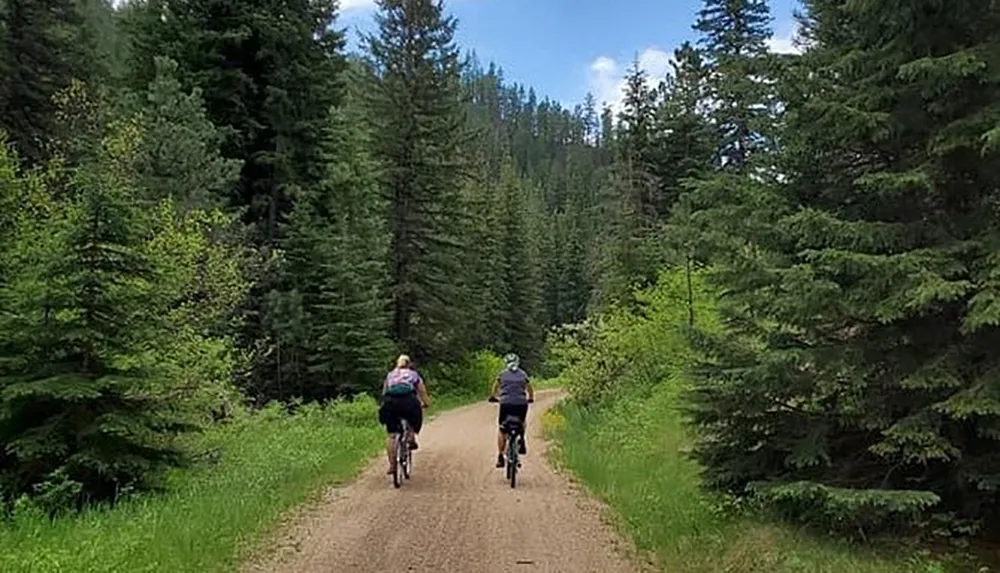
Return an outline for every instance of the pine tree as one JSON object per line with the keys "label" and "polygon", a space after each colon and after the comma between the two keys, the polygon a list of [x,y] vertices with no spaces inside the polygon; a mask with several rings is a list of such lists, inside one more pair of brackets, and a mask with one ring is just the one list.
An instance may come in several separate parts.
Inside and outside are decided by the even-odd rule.
{"label": "pine tree", "polygon": [[378,386],[386,360],[392,350],[388,334],[389,323],[386,262],[388,242],[384,205],[379,193],[377,167],[370,155],[370,135],[366,128],[359,93],[351,97],[334,115],[328,134],[328,180],[298,206],[291,220],[285,245],[288,261],[288,282],[298,294],[305,338],[300,341],[303,369],[299,374],[304,398],[322,399],[370,391]]}
{"label": "pine tree", "polygon": [[[500,238],[499,259],[494,271],[501,277],[506,307],[502,309],[499,327],[505,338],[503,342],[504,347],[515,352],[528,363],[538,358],[538,352],[541,346],[542,330],[540,326],[542,294],[537,260],[538,252],[539,229],[529,209],[528,197],[523,184],[516,176],[513,166],[509,161],[504,164],[499,192],[501,203],[500,207],[499,234]],[[540,210],[542,206],[536,202],[534,206]]]}
{"label": "pine tree", "polygon": [[156,351],[161,318],[148,303],[157,270],[142,250],[150,222],[132,193],[118,154],[129,149],[128,136],[124,140],[105,139],[102,163],[81,166],[69,179],[75,191],[71,200],[24,219],[18,229],[15,248],[18,258],[2,291],[0,354],[0,437],[6,448],[0,460],[0,480],[10,492],[24,493],[45,482],[68,485],[67,496],[82,493],[96,499],[111,498],[124,488],[144,484],[162,467],[177,462],[180,452],[169,438],[189,425],[173,403],[156,394],[157,383],[165,373]]}
{"label": "pine tree", "polygon": [[68,87],[73,79],[88,82],[94,79],[95,58],[92,43],[86,39],[83,19],[74,0],[6,0],[0,7],[0,86],[0,130],[5,131],[21,159],[28,166],[38,165],[50,156],[49,141],[55,136],[53,124],[57,107],[53,100],[55,95]]}
{"label": "pine tree", "polygon": [[657,124],[655,130],[656,161],[654,167],[660,188],[656,210],[662,214],[669,214],[684,193],[691,180],[709,173],[717,143],[706,113],[708,97],[706,71],[698,51],[689,44],[684,44],[675,51],[672,63],[672,71],[663,85],[663,98],[658,108]]}
{"label": "pine tree", "polygon": [[461,203],[461,185],[466,169],[461,155],[466,138],[459,79],[459,54],[454,42],[455,19],[444,15],[442,3],[434,0],[380,0],[377,18],[378,34],[367,38],[368,49],[375,66],[376,82],[371,98],[371,118],[376,124],[376,144],[386,168],[386,191],[390,207],[391,253],[392,331],[395,341],[419,359],[448,357],[467,350],[460,325],[467,314],[455,277],[459,277],[466,209]]}
{"label": "pine tree", "polygon": [[474,322],[473,337],[469,342],[476,348],[482,348],[502,352],[505,340],[510,340],[502,317],[508,307],[506,288],[504,284],[505,276],[501,270],[504,264],[501,255],[501,204],[498,181],[493,180],[488,166],[482,164],[478,174],[467,179],[463,189],[463,202],[470,207],[470,222],[468,229],[471,239],[464,256],[463,275],[471,300],[472,317]]}
{"label": "pine tree", "polygon": [[649,242],[658,219],[655,208],[659,183],[656,178],[654,139],[656,112],[655,92],[649,88],[647,75],[636,60],[627,76],[623,104],[615,130],[613,161],[603,200],[604,226],[599,255],[599,283],[595,293],[594,308],[599,309],[627,299],[633,288],[655,279],[655,271],[652,267],[648,252]]}
{"label": "pine tree", "polygon": [[741,170],[747,166],[755,152],[767,149],[772,108],[769,79],[769,60],[766,42],[771,35],[770,27],[771,17],[766,0],[705,0],[694,28],[702,34],[699,43],[702,49],[704,62],[709,68],[709,89],[714,108],[712,115],[721,140],[716,159],[719,165]]}
{"label": "pine tree", "polygon": [[1000,14],[969,0],[933,10],[918,4],[850,3],[809,0],[807,33],[815,44],[802,60],[802,96],[789,100],[785,185],[749,184],[740,211],[731,202],[702,215],[721,218],[747,242],[720,278],[733,335],[709,340],[712,358],[694,392],[694,415],[702,436],[698,451],[711,485],[743,494],[749,484],[758,495],[796,516],[823,520],[825,525],[858,531],[910,523],[927,508],[967,518],[991,518],[996,515],[1000,460],[1000,406],[995,349],[1000,337],[997,297],[997,191],[1000,187],[996,109],[1000,88],[995,48],[1000,40]]}
{"label": "pine tree", "polygon": [[228,201],[232,207],[245,210],[245,221],[257,228],[257,242],[273,246],[279,239],[281,224],[294,205],[296,190],[318,184],[324,179],[323,133],[327,127],[329,112],[341,99],[339,76],[345,65],[342,34],[332,28],[335,17],[335,0],[296,0],[278,3],[261,0],[150,0],[130,12],[127,27],[132,30],[131,83],[135,89],[144,89],[155,79],[155,58],[165,56],[179,63],[183,90],[201,89],[210,121],[229,134],[222,151],[226,158],[243,162],[240,184]]}
{"label": "pine tree", "polygon": [[241,161],[221,158],[220,148],[223,136],[207,118],[198,88],[185,94],[177,77],[177,63],[164,58],[157,58],[154,62],[157,74],[143,95],[146,101],[138,103],[144,129],[136,167],[142,178],[141,184],[148,197],[155,200],[172,197],[185,209],[222,205],[223,198],[231,192],[238,180]]}

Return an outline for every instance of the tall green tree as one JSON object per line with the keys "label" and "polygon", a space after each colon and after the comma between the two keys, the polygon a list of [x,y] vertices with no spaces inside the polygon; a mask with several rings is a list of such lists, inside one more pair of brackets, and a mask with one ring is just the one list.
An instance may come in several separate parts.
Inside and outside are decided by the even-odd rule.
{"label": "tall green tree", "polygon": [[3,339],[0,343],[0,437],[5,446],[0,462],[0,479],[9,493],[29,492],[42,482],[67,483],[98,498],[112,498],[119,489],[142,481],[159,466],[175,462],[179,451],[169,443],[168,435],[186,427],[154,393],[155,380],[163,371],[154,354],[158,318],[146,302],[154,284],[155,270],[142,248],[149,224],[121,172],[106,164],[79,168],[70,179],[75,192],[71,203],[51,204],[49,217],[26,217],[17,230],[16,260],[2,292]]}
{"label": "tall green tree", "polygon": [[[501,310],[498,328],[504,337],[502,346],[515,352],[529,363],[537,359],[543,336],[542,319],[542,292],[538,260],[540,233],[537,222],[542,207],[539,200],[532,202],[525,184],[516,175],[512,164],[508,161],[504,164],[501,177],[499,218],[500,255],[492,270],[500,277],[505,306]],[[535,207],[535,214],[530,211],[531,207]]]}
{"label": "tall green tree", "polygon": [[599,250],[599,279],[593,302],[597,310],[628,298],[634,287],[655,279],[655,270],[649,257],[649,241],[658,219],[655,207],[658,202],[659,181],[656,176],[656,158],[654,144],[656,121],[656,93],[649,85],[648,77],[636,59],[626,77],[622,107],[615,129],[613,157],[602,202],[602,220]]}
{"label": "tall green tree", "polygon": [[721,140],[717,151],[716,160],[719,165],[738,170],[745,169],[754,152],[768,149],[773,105],[772,87],[769,82],[771,61],[766,41],[771,37],[771,16],[766,0],[705,0],[694,29],[702,34],[699,40],[703,59],[709,70],[708,85],[713,108],[712,117]]}
{"label": "tall green tree", "polygon": [[670,73],[662,86],[662,98],[658,106],[655,133],[656,160],[655,167],[659,191],[656,209],[664,219],[681,198],[691,180],[708,174],[712,167],[712,158],[719,144],[707,113],[709,100],[706,68],[699,52],[690,44],[686,43],[675,51]]}
{"label": "tall green tree", "polygon": [[73,79],[89,82],[95,79],[95,53],[92,39],[87,35],[78,3],[73,0],[7,0],[0,4],[0,78],[0,130],[4,130],[23,162],[30,166],[38,165],[50,156],[49,143],[55,138],[56,94],[67,88]]}
{"label": "tall green tree", "polygon": [[186,94],[177,78],[178,70],[177,62],[164,58],[155,58],[156,75],[148,89],[137,95],[142,101],[134,102],[143,124],[143,137],[137,155],[138,162],[136,168],[142,178],[141,184],[149,199],[173,198],[184,209],[213,207],[224,204],[224,199],[238,183],[241,161],[222,158],[220,149],[223,138],[222,133],[211,123],[206,114],[200,92],[197,88]]}
{"label": "tall green tree", "polygon": [[321,399],[370,391],[377,386],[393,348],[389,336],[388,274],[387,263],[389,238],[384,205],[379,186],[379,169],[371,154],[371,135],[365,125],[360,78],[354,78],[352,96],[344,106],[335,111],[328,132],[328,175],[324,184],[311,191],[292,215],[284,247],[288,263],[286,271],[288,285],[296,295],[303,336],[295,350],[302,355],[302,370],[297,373],[300,395],[306,398]]}
{"label": "tall green tree", "polygon": [[814,45],[803,57],[799,97],[789,98],[785,184],[747,184],[740,210],[731,201],[703,215],[723,218],[745,242],[720,277],[733,334],[713,340],[709,362],[694,392],[694,415],[702,436],[698,451],[711,485],[743,494],[747,487],[794,515],[857,531],[907,523],[927,509],[986,521],[996,516],[1000,461],[1000,383],[995,349],[1000,337],[997,297],[997,206],[1000,172],[998,127],[1000,15],[971,0],[941,6],[809,0],[806,30]]}
{"label": "tall green tree", "polygon": [[371,119],[376,125],[376,148],[385,165],[385,186],[389,207],[393,339],[417,357],[447,357],[468,348],[463,326],[467,313],[456,277],[462,276],[460,265],[467,208],[461,203],[461,188],[467,172],[462,150],[467,138],[461,96],[459,53],[454,41],[456,21],[445,13],[441,2],[433,0],[380,0],[377,18],[378,34],[367,37],[367,46],[374,67],[375,83],[370,97]]}
{"label": "tall green tree", "polygon": [[256,229],[258,243],[274,246],[280,237],[281,224],[293,207],[297,190],[321,183],[324,177],[325,163],[323,140],[331,108],[339,103],[342,93],[340,77],[345,65],[342,34],[333,28],[337,8],[335,0],[294,0],[282,3],[260,0],[145,0],[130,10],[126,25],[131,31],[131,84],[137,89],[145,89],[155,78],[157,57],[167,57],[179,63],[181,84],[185,90],[200,89],[208,115],[217,128],[228,133],[223,149],[224,157],[242,162],[240,182],[227,199],[231,206],[245,211],[245,221]]}

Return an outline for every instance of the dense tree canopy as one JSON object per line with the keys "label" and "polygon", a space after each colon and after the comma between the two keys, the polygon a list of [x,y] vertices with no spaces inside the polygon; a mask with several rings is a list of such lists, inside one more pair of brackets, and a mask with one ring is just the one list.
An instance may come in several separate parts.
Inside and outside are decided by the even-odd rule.
{"label": "dense tree canopy", "polygon": [[863,531],[886,524],[912,527],[930,512],[983,522],[1000,512],[1000,383],[997,379],[1000,149],[1000,12],[973,0],[947,3],[806,0],[802,17],[803,53],[778,57],[768,51],[771,18],[764,0],[706,0],[691,29],[697,38],[676,48],[668,77],[650,77],[637,61],[626,75],[621,102],[599,102],[591,95],[570,109],[506,78],[502,69],[463,52],[454,39],[458,23],[439,0],[383,0],[361,54],[346,54],[333,0],[135,0],[116,7],[102,0],[4,0],[0,10],[0,500],[31,494],[59,506],[157,484],[160,469],[183,460],[178,435],[223,416],[238,402],[325,400],[375,390],[394,352],[406,351],[424,365],[457,361],[477,350],[519,353],[530,369],[543,364],[549,329],[645,308],[634,289],[654,283],[669,267],[704,267],[722,303],[725,329],[692,333],[704,354],[687,401],[708,486],[773,504],[790,515]]}

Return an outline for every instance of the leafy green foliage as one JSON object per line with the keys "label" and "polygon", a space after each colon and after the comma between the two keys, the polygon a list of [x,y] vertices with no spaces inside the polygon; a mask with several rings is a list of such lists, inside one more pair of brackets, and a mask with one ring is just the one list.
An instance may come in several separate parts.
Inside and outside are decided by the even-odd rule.
{"label": "leafy green foliage", "polygon": [[584,406],[599,405],[623,394],[648,392],[671,372],[696,358],[688,350],[686,335],[689,315],[692,310],[699,323],[709,330],[717,329],[714,298],[704,285],[703,273],[691,277],[694,296],[690,297],[685,272],[672,271],[662,273],[657,286],[635,293],[636,306],[620,305],[584,324],[562,330],[558,335],[550,337],[549,358],[565,366],[560,375],[578,403]]}
{"label": "leafy green foliage", "polygon": [[325,406],[305,405],[290,414],[278,403],[256,411],[237,409],[230,420],[186,439],[187,449],[200,453],[193,466],[167,474],[168,491],[162,495],[136,497],[122,501],[114,508],[99,506],[52,521],[34,506],[24,505],[0,530],[0,570],[32,572],[66,570],[84,573],[97,573],[121,569],[168,573],[179,571],[224,571],[237,566],[247,549],[246,542],[262,540],[271,530],[274,522],[296,505],[315,497],[332,482],[351,478],[384,443],[384,429],[377,425],[377,404],[369,396],[351,401],[339,401]]}
{"label": "leafy green foliage", "polygon": [[433,364],[421,373],[427,382],[429,391],[435,396],[449,396],[468,397],[475,400],[484,399],[488,396],[491,386],[497,375],[504,367],[503,360],[498,356],[489,352],[481,351],[468,355],[459,361],[452,364]]}

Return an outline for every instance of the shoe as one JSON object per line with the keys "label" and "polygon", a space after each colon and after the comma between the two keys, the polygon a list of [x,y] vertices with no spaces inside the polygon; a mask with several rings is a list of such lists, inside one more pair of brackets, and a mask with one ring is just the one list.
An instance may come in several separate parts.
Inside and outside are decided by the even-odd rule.
{"label": "shoe", "polygon": [[519,450],[518,450],[520,455],[526,455],[527,451],[525,442],[522,437],[522,439],[519,444]]}
{"label": "shoe", "polygon": [[419,446],[415,440],[414,440],[410,442],[409,447],[411,451],[415,451],[419,449]]}
{"label": "shoe", "polygon": [[387,472],[387,475],[392,475],[396,473],[396,467],[390,467]]}
{"label": "shoe", "polygon": [[498,455],[496,464],[496,468],[503,468],[505,465],[505,460],[503,455]]}

